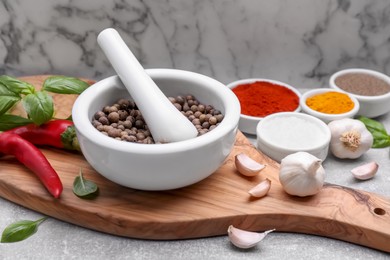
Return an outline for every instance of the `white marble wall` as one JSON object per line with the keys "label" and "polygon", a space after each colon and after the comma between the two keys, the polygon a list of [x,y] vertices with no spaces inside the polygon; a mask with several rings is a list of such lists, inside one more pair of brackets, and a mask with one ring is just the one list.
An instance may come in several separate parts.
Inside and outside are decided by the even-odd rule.
{"label": "white marble wall", "polygon": [[205,74],[225,83],[238,79],[252,77],[265,77],[287,82],[299,88],[311,88],[327,86],[329,75],[339,69],[353,67],[362,67],[374,69],[390,74],[390,2],[386,0],[161,0],[55,0],[0,0],[0,73],[14,76],[51,73],[100,79],[115,74],[96,42],[97,34],[105,28],[112,27],[118,30],[145,68],[155,68],[159,67],[185,69]]}

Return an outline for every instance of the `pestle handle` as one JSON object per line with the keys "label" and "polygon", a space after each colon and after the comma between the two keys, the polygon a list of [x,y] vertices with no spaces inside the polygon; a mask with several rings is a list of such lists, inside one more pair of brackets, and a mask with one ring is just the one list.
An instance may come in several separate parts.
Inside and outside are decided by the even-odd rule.
{"label": "pestle handle", "polygon": [[196,137],[198,133],[194,125],[173,105],[150,77],[127,46],[117,31],[111,28],[102,31],[97,38],[98,43],[126,88],[139,108],[143,116],[156,143],[165,143],[181,141]]}

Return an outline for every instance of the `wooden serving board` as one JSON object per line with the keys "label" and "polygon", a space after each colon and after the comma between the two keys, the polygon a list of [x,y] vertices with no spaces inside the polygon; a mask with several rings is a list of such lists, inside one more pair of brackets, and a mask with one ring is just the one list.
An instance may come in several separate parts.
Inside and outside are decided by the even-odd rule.
{"label": "wooden serving board", "polygon": [[[288,195],[284,192],[278,180],[279,165],[254,148],[243,134],[238,132],[234,148],[224,164],[210,177],[189,187],[170,191],[158,192],[147,192],[122,187],[106,179],[95,172],[80,154],[49,148],[40,148],[61,177],[64,186],[64,190],[59,200],[50,195],[33,174],[11,156],[0,157],[0,196],[23,206],[61,220],[92,229],[116,235],[137,238],[167,240],[206,237],[226,234],[228,226],[232,225],[246,230],[261,231],[275,228],[276,231],[312,234],[338,239],[385,251],[390,253],[390,199],[370,193],[336,185],[328,184],[315,196],[301,198]],[[256,160],[268,165],[260,175],[252,178],[244,177],[237,172],[234,165],[234,156],[242,151]],[[95,200],[84,200],[75,196],[72,191],[72,184],[81,167],[86,178],[94,181],[99,187],[100,193]],[[260,199],[251,199],[247,191],[265,178],[269,178],[272,182],[271,188],[267,196]],[[75,97],[63,97],[56,99],[58,112],[67,117]],[[38,86],[42,84],[45,76],[21,78]]]}

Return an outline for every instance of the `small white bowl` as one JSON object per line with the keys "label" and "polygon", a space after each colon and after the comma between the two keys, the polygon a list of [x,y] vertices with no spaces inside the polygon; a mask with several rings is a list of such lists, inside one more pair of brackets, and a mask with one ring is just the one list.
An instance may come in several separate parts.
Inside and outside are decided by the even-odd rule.
{"label": "small white bowl", "polygon": [[190,185],[204,179],[209,176],[219,168],[230,153],[235,141],[240,113],[240,106],[237,97],[221,83],[209,77],[192,72],[169,69],[151,69],[146,71],[167,96],[172,96],[192,94],[202,103],[212,105],[224,114],[224,118],[216,128],[201,136],[184,141],[162,144],[146,144],[132,143],[116,140],[101,133],[91,124],[93,115],[107,105],[112,104],[120,98],[131,98],[117,75],[102,80],[92,85],[77,98],[72,110],[72,115],[81,149],[86,159],[95,170],[108,179],[114,182],[127,187],[144,190],[166,190],[179,188]]}
{"label": "small white bowl", "polygon": [[335,82],[336,78],[342,75],[352,73],[356,73],[367,74],[381,79],[390,84],[390,77],[382,73],[376,71],[365,69],[351,68],[353,69],[347,69],[339,71],[333,74],[330,78],[329,83],[331,88],[342,91],[348,93],[356,98],[359,102],[360,108],[357,114],[363,116],[369,117],[371,118],[386,114],[390,111],[390,92],[382,95],[374,96],[370,96],[358,95],[344,90],[337,86]]}
{"label": "small white bowl", "polygon": [[307,152],[322,160],[325,160],[328,154],[329,145],[331,137],[331,133],[329,127],[321,120],[308,114],[289,112],[282,112],[280,113],[276,113],[263,118],[257,126],[257,148],[272,159],[279,162],[285,157],[290,154],[301,151]]}
{"label": "small white bowl", "polygon": [[[251,78],[249,79],[244,79],[232,82],[227,85],[232,90],[236,87],[243,84],[249,84],[254,83],[258,81],[269,82],[276,85],[282,86],[291,90],[297,95],[299,100],[301,97],[301,93],[295,88],[285,83],[278,81],[269,79],[259,78]],[[239,127],[240,130],[245,133],[255,135],[256,133],[256,129],[257,125],[263,118],[264,117],[248,116],[250,115],[241,114],[240,116]],[[298,103],[297,108],[293,111],[290,112],[298,112],[302,109],[301,108],[298,101]],[[285,112],[289,112],[287,111],[282,111]],[[255,98],[257,97],[252,97]]]}
{"label": "small white bowl", "polygon": [[[346,118],[352,118],[356,115],[359,110],[359,101],[353,96],[348,93],[339,90],[327,88],[321,88],[317,89],[313,89],[308,91],[303,94],[300,101],[300,105],[302,109],[302,111],[313,116],[318,118],[327,123],[332,122],[330,121]],[[320,112],[313,109],[306,104],[306,100],[311,97],[320,94],[326,93],[329,92],[335,92],[342,93],[348,96],[354,104],[354,107],[349,111],[344,113],[336,114],[332,114]]]}

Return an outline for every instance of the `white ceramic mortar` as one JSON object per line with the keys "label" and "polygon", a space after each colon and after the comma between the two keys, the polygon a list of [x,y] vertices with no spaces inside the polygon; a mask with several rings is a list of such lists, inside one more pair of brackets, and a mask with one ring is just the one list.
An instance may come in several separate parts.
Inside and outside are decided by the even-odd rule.
{"label": "white ceramic mortar", "polygon": [[[200,181],[209,176],[221,166],[233,147],[237,130],[240,114],[240,108],[239,101],[231,90],[221,83],[209,77],[186,71],[167,69],[152,69],[146,71],[167,96],[172,96],[192,94],[202,103],[212,105],[224,114],[224,118],[218,127],[204,135],[184,141],[164,144],[142,144],[120,141],[104,135],[92,126],[91,121],[94,114],[105,106],[115,103],[119,98],[131,98],[117,75],[98,82],[91,86],[78,97],[73,107],[72,114],[82,152],[86,159],[97,172],[114,182],[127,187],[144,190],[166,190],[180,188]],[[169,127],[175,128],[175,124]]]}

